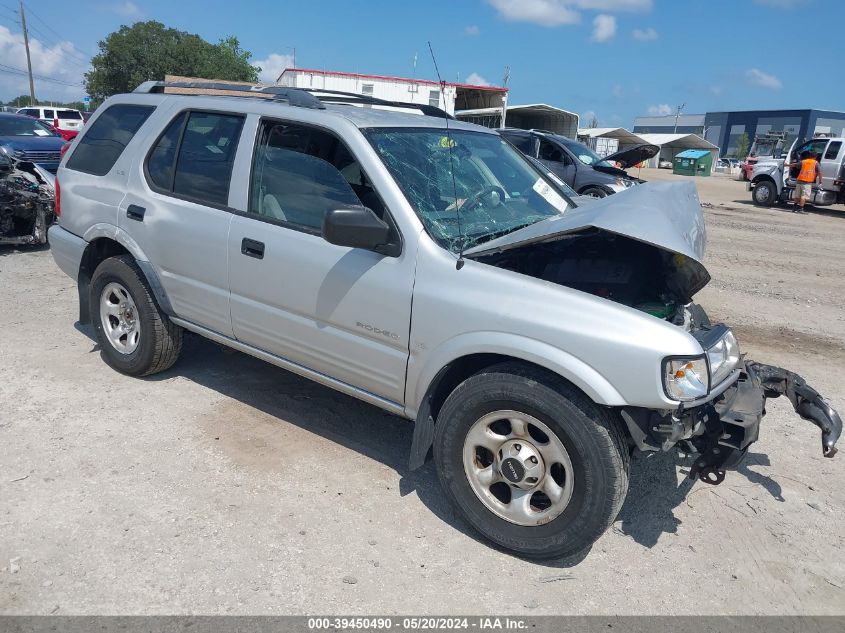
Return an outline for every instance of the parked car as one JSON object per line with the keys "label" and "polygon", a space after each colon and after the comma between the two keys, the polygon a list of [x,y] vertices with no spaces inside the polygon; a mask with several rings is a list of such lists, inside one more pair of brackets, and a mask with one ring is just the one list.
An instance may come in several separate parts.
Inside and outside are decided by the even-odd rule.
{"label": "parked car", "polygon": [[527,155],[540,160],[546,165],[559,177],[581,195],[602,198],[613,193],[626,189],[642,181],[631,177],[624,170],[652,157],[658,153],[659,147],[652,145],[639,145],[602,158],[586,145],[563,136],[537,130],[526,130],[507,128],[499,131],[503,136],[522,152]]}
{"label": "parked car", "polygon": [[4,153],[17,160],[30,161],[53,173],[58,169],[61,147],[65,142],[59,134],[43,123],[30,117],[14,114],[0,113],[0,153]]}
{"label": "parked car", "polygon": [[[163,93],[164,82],[147,82],[131,94],[109,97],[64,156],[58,174],[56,210],[61,219],[48,231],[54,260],[78,284],[79,322],[92,323],[104,362],[122,373],[140,377],[164,371],[178,361],[185,329],[247,353],[416,422],[409,467],[420,467],[431,453],[445,495],[473,528],[498,545],[528,557],[554,557],[584,551],[612,524],[626,495],[631,452],[681,449],[696,456],[689,475],[718,484],[757,438],[766,400],[785,392],[801,415],[821,426],[824,455],[832,456],[841,430],[840,416],[796,374],[748,360],[727,325],[712,325],[692,297],[711,279],[703,263],[705,240],[703,216],[693,183],[649,183],[581,207],[495,131],[455,120],[436,108],[336,93],[322,98],[295,88],[226,87],[263,93],[268,99]],[[209,88],[213,83],[166,84],[172,88]],[[397,110],[422,109],[422,116]]]}
{"label": "parked car", "polygon": [[19,109],[16,113],[35,118],[62,131],[77,132],[84,126],[84,120],[81,112],[75,109],[39,106],[34,106]]}
{"label": "parked car", "polygon": [[798,161],[805,152],[810,152],[819,159],[822,176],[822,185],[812,185],[813,197],[809,202],[817,206],[827,206],[839,203],[845,203],[845,137],[833,138],[827,136],[805,140],[796,140],[784,158],[762,158],[755,164],[750,181],[747,185],[754,203],[761,206],[771,206],[776,203],[784,203],[793,200],[797,180],[784,169],[786,163]]}
{"label": "parked car", "polygon": [[658,168],[661,169],[673,169],[673,162],[670,160],[664,159],[660,159],[658,163]]}

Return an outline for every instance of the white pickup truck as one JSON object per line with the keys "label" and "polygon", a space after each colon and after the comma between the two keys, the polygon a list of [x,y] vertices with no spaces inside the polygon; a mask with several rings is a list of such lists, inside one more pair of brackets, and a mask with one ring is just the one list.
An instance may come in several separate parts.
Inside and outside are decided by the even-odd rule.
{"label": "white pickup truck", "polygon": [[771,206],[776,203],[785,203],[792,199],[795,188],[795,178],[784,169],[784,164],[798,160],[806,151],[814,154],[820,162],[822,174],[822,186],[813,185],[813,198],[809,201],[816,206],[828,206],[845,201],[843,162],[845,158],[845,138],[817,137],[807,141],[796,140],[785,157],[775,157],[758,161],[753,170],[751,178],[747,186],[752,193],[752,199],[755,204],[762,206]]}

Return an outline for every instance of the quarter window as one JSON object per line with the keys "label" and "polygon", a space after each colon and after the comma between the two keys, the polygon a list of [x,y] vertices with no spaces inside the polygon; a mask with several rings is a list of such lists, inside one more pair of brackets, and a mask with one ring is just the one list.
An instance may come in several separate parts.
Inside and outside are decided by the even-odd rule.
{"label": "quarter window", "polygon": [[233,163],[243,121],[243,116],[202,112],[181,113],[167,128],[151,151],[147,160],[147,172],[150,184],[160,191],[171,193],[194,201],[222,205],[227,205]]}
{"label": "quarter window", "polygon": [[262,124],[253,166],[249,212],[270,220],[280,221],[311,232],[318,232],[321,228],[324,216],[330,209],[361,205],[369,207],[379,216],[384,216],[384,207],[357,161],[342,143],[333,135],[324,131],[291,124],[269,121]]}
{"label": "quarter window", "polygon": [[67,164],[67,168],[102,177],[109,172],[135,134],[155,108],[151,106],[130,104],[117,104],[106,109],[87,129],[81,139],[77,141]]}

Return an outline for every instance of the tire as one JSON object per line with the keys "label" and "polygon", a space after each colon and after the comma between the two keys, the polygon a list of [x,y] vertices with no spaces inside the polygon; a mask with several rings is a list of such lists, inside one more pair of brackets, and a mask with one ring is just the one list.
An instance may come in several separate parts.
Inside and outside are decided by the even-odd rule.
{"label": "tire", "polygon": [[581,195],[597,198],[602,198],[607,197],[608,193],[603,189],[599,187],[590,186],[592,187],[587,187],[580,192],[580,196]]}
{"label": "tire", "polygon": [[[133,376],[146,376],[166,370],[176,362],[182,347],[182,328],[172,322],[159,310],[142,272],[130,255],[107,258],[96,268],[91,282],[90,299],[94,327],[102,358],[109,366],[121,373]],[[122,327],[125,334],[117,341]]]}
{"label": "tire", "polygon": [[[438,416],[434,440],[434,459],[440,482],[447,497],[469,524],[488,540],[525,558],[543,559],[565,557],[583,552],[597,540],[616,518],[627,492],[630,460],[623,429],[615,415],[596,405],[568,383],[550,373],[513,363],[507,363],[489,368],[465,380],[448,397]],[[491,485],[487,491],[478,492],[477,478],[469,473],[480,465],[477,460],[468,466],[466,460],[478,459],[478,450],[468,459],[464,449],[472,446],[478,424],[497,417],[501,412],[514,413],[537,422],[551,433],[544,444],[536,439],[538,429],[530,422],[528,440],[523,443],[542,451],[559,442],[565,450],[569,463],[557,470],[565,472],[563,487],[570,486],[566,504],[556,509],[550,496],[544,497],[551,504],[549,509],[536,512],[535,503],[542,507],[543,496],[517,489],[516,485],[527,485],[527,478],[518,484],[501,481]],[[513,495],[527,495],[530,523],[506,518],[510,505],[520,498]],[[503,493],[500,483],[511,489],[508,506],[489,501],[495,485],[497,494]],[[511,423],[495,421],[491,427],[502,433],[504,423],[515,431]],[[555,472],[552,468],[538,486],[543,488]],[[542,456],[541,466],[550,460]]]}
{"label": "tire", "polygon": [[775,184],[769,180],[762,180],[755,185],[752,194],[752,198],[755,205],[766,207],[771,207],[776,200],[777,194]]}

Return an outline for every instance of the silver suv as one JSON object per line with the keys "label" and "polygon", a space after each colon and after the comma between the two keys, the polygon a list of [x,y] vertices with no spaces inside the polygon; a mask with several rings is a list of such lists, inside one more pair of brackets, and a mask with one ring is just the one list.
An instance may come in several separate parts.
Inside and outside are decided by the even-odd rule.
{"label": "silver suv", "polygon": [[164,371],[178,360],[184,329],[252,355],[416,422],[409,465],[419,468],[431,453],[445,494],[470,524],[494,543],[530,558],[577,554],[590,546],[615,519],[627,491],[631,453],[679,448],[695,456],[690,475],[718,484],[757,438],[766,398],[786,394],[801,415],[821,426],[824,455],[832,456],[842,425],[837,413],[795,373],[745,360],[729,327],[711,324],[692,296],[710,280],[702,261],[706,232],[693,184],[650,183],[579,207],[552,178],[492,130],[456,121],[436,108],[285,88],[245,89],[265,97],[170,94],[166,89],[244,87],[212,84],[149,83],[130,94],[111,97],[97,112],[61,164],[56,188],[59,223],[48,233],[56,263],[79,284],[80,322],[93,324],[105,363],[125,374],[142,376]]}

